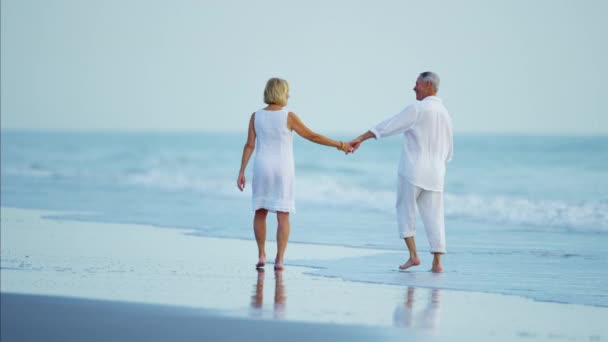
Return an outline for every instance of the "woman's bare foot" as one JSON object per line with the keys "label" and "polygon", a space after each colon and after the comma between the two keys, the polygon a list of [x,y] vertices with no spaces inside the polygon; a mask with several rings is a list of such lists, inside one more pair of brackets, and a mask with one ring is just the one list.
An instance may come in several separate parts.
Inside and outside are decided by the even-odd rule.
{"label": "woman's bare foot", "polygon": [[400,271],[401,270],[405,270],[413,266],[417,266],[421,263],[420,262],[419,258],[415,257],[417,258],[411,258],[405,263],[399,266]]}
{"label": "woman's bare foot", "polygon": [[283,270],[284,268],[283,261],[275,260],[275,262],[274,269],[277,270]]}
{"label": "woman's bare foot", "polygon": [[257,265],[256,263],[256,268],[261,268],[265,266],[265,255],[260,255],[259,258]]}

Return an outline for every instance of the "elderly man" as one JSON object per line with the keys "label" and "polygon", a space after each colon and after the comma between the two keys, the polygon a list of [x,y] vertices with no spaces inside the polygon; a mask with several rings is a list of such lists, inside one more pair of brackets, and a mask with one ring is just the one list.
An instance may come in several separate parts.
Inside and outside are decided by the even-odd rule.
{"label": "elderly man", "polygon": [[432,272],[443,272],[443,267],[441,257],[446,251],[443,198],[444,180],[447,162],[451,159],[453,152],[453,138],[451,117],[440,99],[436,96],[439,85],[439,78],[434,72],[423,72],[418,76],[414,89],[418,102],[412,104],[396,115],[382,122],[370,130],[353,140],[350,144],[357,149],[363,141],[372,138],[381,138],[401,133],[403,134],[402,150],[399,171],[396,208],[399,234],[404,239],[409,252],[409,260],[398,267],[402,270],[421,264],[416,249],[415,240],[416,206],[417,206],[425,228],[430,247],[430,251],[434,256]]}

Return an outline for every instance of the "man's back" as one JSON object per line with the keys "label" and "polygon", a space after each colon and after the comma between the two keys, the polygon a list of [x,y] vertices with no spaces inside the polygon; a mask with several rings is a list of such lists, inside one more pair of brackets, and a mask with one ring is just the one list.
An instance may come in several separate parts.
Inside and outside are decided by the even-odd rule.
{"label": "man's back", "polygon": [[399,170],[400,175],[404,176],[413,184],[427,190],[438,191],[443,191],[445,172],[445,163],[451,159],[453,151],[453,142],[452,123],[450,115],[440,99],[435,96],[429,96],[412,105],[415,112],[415,120],[412,126],[404,131],[403,150]]}

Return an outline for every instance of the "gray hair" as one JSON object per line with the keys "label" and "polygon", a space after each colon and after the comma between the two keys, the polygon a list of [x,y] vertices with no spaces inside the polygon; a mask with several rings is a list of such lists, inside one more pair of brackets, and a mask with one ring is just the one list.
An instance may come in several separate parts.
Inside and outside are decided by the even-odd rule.
{"label": "gray hair", "polygon": [[440,79],[438,75],[436,73],[429,71],[425,71],[427,72],[422,72],[420,75],[421,80],[426,82],[430,82],[436,93],[438,91],[440,83]]}

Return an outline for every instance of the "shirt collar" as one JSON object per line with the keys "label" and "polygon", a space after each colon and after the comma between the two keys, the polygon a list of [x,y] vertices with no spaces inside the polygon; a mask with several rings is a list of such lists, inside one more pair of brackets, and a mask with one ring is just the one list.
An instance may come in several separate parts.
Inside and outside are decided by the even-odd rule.
{"label": "shirt collar", "polygon": [[435,96],[429,96],[425,97],[422,101],[437,101],[441,102],[442,101],[439,97]]}

